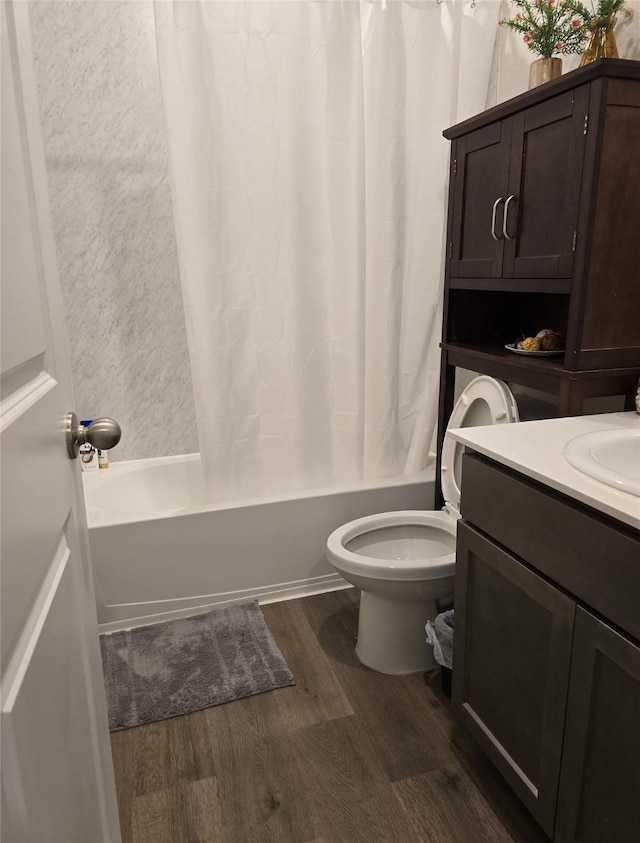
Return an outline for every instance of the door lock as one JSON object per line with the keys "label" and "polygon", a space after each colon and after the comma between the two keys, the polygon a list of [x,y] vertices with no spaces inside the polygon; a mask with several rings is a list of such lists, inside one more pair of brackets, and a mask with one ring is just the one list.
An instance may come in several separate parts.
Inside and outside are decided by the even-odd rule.
{"label": "door lock", "polygon": [[65,432],[67,448],[70,459],[77,459],[79,452],[80,446],[88,443],[100,450],[108,450],[118,444],[122,433],[120,425],[114,420],[106,417],[95,419],[86,428],[79,424],[77,416],[73,411],[65,417]]}

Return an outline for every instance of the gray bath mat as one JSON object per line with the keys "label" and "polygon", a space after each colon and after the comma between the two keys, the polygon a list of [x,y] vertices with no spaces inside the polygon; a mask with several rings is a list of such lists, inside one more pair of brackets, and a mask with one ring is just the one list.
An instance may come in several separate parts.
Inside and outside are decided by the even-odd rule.
{"label": "gray bath mat", "polygon": [[266,623],[258,602],[253,602],[100,636],[103,665],[108,702],[110,731],[114,731],[187,713],[296,683]]}

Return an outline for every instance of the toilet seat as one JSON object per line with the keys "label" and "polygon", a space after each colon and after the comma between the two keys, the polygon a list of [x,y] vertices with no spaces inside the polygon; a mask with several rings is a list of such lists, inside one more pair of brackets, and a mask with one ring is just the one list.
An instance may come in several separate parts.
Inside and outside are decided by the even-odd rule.
{"label": "toilet seat", "polygon": [[[327,540],[327,557],[344,572],[384,580],[409,581],[417,579],[436,579],[449,574],[455,559],[456,523],[446,512],[410,510],[380,513],[351,521],[334,531]],[[383,558],[348,548],[358,537],[380,535],[383,530],[398,530],[411,527],[419,528],[414,536],[391,538],[391,542],[404,543],[404,550],[411,549],[411,543],[430,540],[435,556],[415,553],[411,559],[411,553],[398,558]]]}
{"label": "toilet seat", "polygon": [[447,510],[454,519],[459,519],[461,470],[461,463],[464,446],[448,435],[449,429],[519,422],[518,408],[514,397],[507,385],[502,381],[486,376],[478,376],[468,384],[461,394],[452,411],[443,443],[441,459],[441,487]]}
{"label": "toilet seat", "polygon": [[[441,473],[442,490],[446,503],[444,511],[416,510],[380,513],[351,521],[334,530],[327,542],[327,556],[333,565],[344,572],[381,580],[414,581],[419,573],[420,579],[435,579],[447,575],[455,561],[456,522],[459,518],[461,459],[465,447],[446,434],[442,450]],[[503,424],[520,420],[514,396],[504,382],[485,376],[478,376],[466,386],[454,407],[446,430],[483,424]],[[373,536],[382,537],[382,531],[412,527],[418,527],[423,536],[398,537],[399,542],[404,542],[404,549],[409,551],[390,558],[381,552],[375,555],[348,545],[360,537],[371,536],[371,545],[375,543]],[[430,543],[430,548],[411,559],[414,542]],[[394,545],[385,535],[385,543],[388,548]]]}

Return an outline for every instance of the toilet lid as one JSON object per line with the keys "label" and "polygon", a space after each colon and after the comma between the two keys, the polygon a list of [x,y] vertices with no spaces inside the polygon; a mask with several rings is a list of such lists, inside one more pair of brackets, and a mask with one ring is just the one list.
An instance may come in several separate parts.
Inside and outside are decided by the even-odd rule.
{"label": "toilet lid", "polygon": [[[517,405],[513,395],[505,383],[487,376],[479,376],[470,382],[460,396],[453,409],[446,430],[451,429],[517,422],[519,418]],[[446,434],[443,443],[441,465],[441,483],[444,500],[458,511],[460,504],[461,463],[464,446]]]}

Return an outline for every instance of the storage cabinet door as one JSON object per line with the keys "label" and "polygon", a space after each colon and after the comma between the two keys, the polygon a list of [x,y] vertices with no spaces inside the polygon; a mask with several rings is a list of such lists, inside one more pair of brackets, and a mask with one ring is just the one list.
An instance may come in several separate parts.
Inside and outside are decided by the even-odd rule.
{"label": "storage cabinet door", "polygon": [[508,173],[510,150],[511,120],[488,125],[457,140],[453,150],[455,164],[452,200],[453,208],[450,237],[451,253],[449,272],[451,277],[500,277],[502,270],[503,237],[502,232],[504,204],[508,182]]}
{"label": "storage cabinet door", "polygon": [[555,841],[635,843],[640,839],[640,648],[586,611],[578,607],[576,621],[558,808]]}
{"label": "storage cabinet door", "polygon": [[519,278],[567,278],[572,276],[580,200],[586,131],[585,121],[588,111],[589,86],[582,86],[517,114],[513,118],[513,135],[508,197],[505,202],[506,213],[503,276]]}
{"label": "storage cabinet door", "polygon": [[572,600],[463,521],[458,524],[455,606],[453,687],[454,710],[549,835],[553,833],[568,683],[575,604]]}

